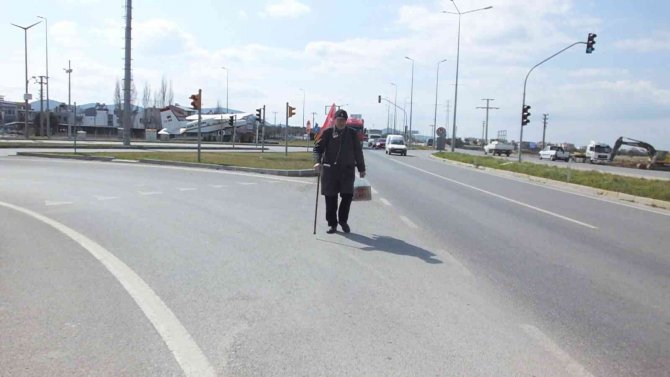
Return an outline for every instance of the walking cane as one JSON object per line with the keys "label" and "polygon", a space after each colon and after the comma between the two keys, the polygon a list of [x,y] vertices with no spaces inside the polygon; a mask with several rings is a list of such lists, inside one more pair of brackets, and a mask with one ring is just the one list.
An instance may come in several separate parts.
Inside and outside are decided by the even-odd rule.
{"label": "walking cane", "polygon": [[318,207],[318,203],[320,184],[320,178],[322,166],[320,164],[319,171],[317,174],[317,186],[316,190],[315,211],[314,220],[313,235],[317,234],[316,233],[317,219]]}

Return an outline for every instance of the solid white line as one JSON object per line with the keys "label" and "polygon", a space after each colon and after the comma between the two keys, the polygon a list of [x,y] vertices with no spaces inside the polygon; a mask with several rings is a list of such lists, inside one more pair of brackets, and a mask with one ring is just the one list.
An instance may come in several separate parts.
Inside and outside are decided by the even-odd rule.
{"label": "solid white line", "polygon": [[417,228],[419,227],[406,217],[401,215],[402,216],[399,216],[401,220],[402,221],[408,226],[411,228],[415,229],[419,229]]}
{"label": "solid white line", "polygon": [[67,205],[72,204],[72,202],[64,201],[48,201],[49,200],[45,201],[45,203],[46,206],[56,206]]}
{"label": "solid white line", "polygon": [[151,195],[158,195],[163,193],[161,192],[154,191],[150,192],[146,192],[138,191],[139,194],[142,195],[146,196]]}
{"label": "solid white line", "polygon": [[258,183],[252,182],[236,182],[237,184],[244,185],[255,185]]}
{"label": "solid white line", "polygon": [[210,187],[217,188],[223,188],[227,186],[222,185],[210,185]]}
{"label": "solid white line", "polygon": [[379,199],[384,205],[389,206],[391,206],[391,203],[387,200],[385,198],[381,198]]}
{"label": "solid white line", "polygon": [[592,229],[598,229],[598,227],[573,219],[562,215],[527,204],[501,195],[485,190],[448,178],[439,175],[413,166],[393,159],[388,159],[391,161],[441,179],[475,190],[480,192],[527,208],[552,216]]}
{"label": "solid white line", "polygon": [[215,376],[214,370],[207,359],[188,332],[170,309],[142,279],[135,272],[119,259],[94,241],[63,224],[30,210],[7,203],[0,202],[0,206],[6,207],[34,218],[56,229],[79,244],[101,263],[121,284],[134,300],[162,338],[181,367],[185,375],[191,377],[208,376]]}
{"label": "solid white line", "polygon": [[580,364],[558,346],[551,339],[535,326],[528,324],[521,324],[520,326],[526,334],[527,334],[549,352],[555,356],[559,361],[565,364],[565,370],[569,376],[588,377],[593,377],[593,375],[586,370],[586,368]]}
{"label": "solid white line", "polygon": [[195,188],[178,188],[179,191],[194,191],[197,189]]}
{"label": "solid white line", "polygon": [[119,197],[113,197],[99,196],[95,196],[98,201],[105,201],[110,200],[119,199]]}

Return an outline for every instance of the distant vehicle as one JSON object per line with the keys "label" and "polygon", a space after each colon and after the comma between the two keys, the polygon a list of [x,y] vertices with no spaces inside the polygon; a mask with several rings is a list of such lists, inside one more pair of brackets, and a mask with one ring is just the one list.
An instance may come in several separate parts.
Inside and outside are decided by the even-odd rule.
{"label": "distant vehicle", "polygon": [[376,142],[379,138],[380,137],[374,137],[370,136],[368,140],[368,142],[367,146],[371,148],[374,147],[374,146]]}
{"label": "distant vehicle", "polygon": [[367,140],[367,136],[364,132],[364,120],[360,114],[352,114],[347,120],[346,125],[355,131],[359,140],[359,141],[363,142]]}
{"label": "distant vehicle", "polygon": [[511,144],[496,140],[494,140],[484,147],[484,153],[485,155],[489,153],[496,155],[502,156],[504,154],[509,157],[514,149],[513,145]]}
{"label": "distant vehicle", "polygon": [[539,152],[539,160],[546,159],[550,159],[551,161],[560,160],[569,161],[571,157],[569,152],[565,151],[562,147],[558,146],[546,146],[543,150]]}
{"label": "distant vehicle", "polygon": [[385,148],[385,153],[391,155],[389,154],[397,153],[403,156],[407,156],[407,149],[403,135],[388,135],[386,139]]}
{"label": "distant vehicle", "polygon": [[607,143],[591,141],[586,150],[586,158],[590,163],[603,162],[609,162],[612,150],[612,149]]}
{"label": "distant vehicle", "polygon": [[373,146],[374,149],[385,149],[386,143],[386,139],[382,138],[380,138],[376,140],[374,145]]}

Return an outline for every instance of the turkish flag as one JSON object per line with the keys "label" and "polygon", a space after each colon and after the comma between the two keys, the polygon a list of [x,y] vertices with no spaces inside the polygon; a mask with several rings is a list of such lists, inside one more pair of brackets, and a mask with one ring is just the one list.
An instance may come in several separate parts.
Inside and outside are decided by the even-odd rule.
{"label": "turkish flag", "polygon": [[315,140],[317,143],[321,136],[324,131],[325,130],[333,126],[335,117],[336,110],[336,106],[335,103],[333,103],[329,112],[325,120],[320,128],[319,132],[315,138]]}

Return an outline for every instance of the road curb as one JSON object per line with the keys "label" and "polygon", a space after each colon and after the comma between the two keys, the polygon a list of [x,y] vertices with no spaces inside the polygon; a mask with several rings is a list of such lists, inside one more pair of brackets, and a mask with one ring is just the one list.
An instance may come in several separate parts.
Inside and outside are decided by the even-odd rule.
{"label": "road curb", "polygon": [[612,191],[605,190],[571,183],[557,181],[545,178],[514,172],[484,167],[466,163],[446,159],[434,156],[430,154],[430,158],[457,166],[467,167],[489,172],[498,175],[524,179],[535,183],[539,183],[556,188],[569,189],[569,191],[603,198],[609,198],[631,203],[635,203],[661,209],[670,210],[670,202],[661,200],[643,197]]}
{"label": "road curb", "polygon": [[212,164],[183,162],[156,160],[151,159],[131,160],[116,159],[112,157],[84,156],[71,156],[33,152],[17,152],[17,156],[63,159],[77,160],[96,161],[119,163],[140,163],[167,166],[174,166],[196,168],[218,170],[234,171],[261,174],[282,176],[291,177],[312,177],[316,176],[316,172],[312,169],[286,170],[243,167]]}

